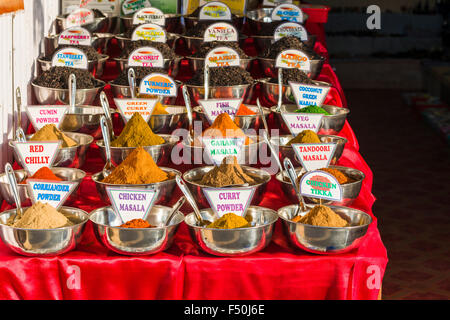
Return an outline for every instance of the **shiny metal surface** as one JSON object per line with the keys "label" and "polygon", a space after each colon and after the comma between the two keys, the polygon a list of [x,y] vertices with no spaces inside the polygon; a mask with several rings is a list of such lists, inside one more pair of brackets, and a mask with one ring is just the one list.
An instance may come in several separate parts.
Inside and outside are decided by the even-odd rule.
{"label": "shiny metal surface", "polygon": [[[88,71],[92,73],[96,77],[100,77],[103,75],[104,69],[105,64],[109,57],[108,55],[102,54],[100,58],[95,60],[88,60]],[[42,55],[37,58],[37,71],[38,75],[45,71],[49,70],[51,67],[51,60],[44,60]]]}
{"label": "shiny metal surface", "polygon": [[[164,69],[167,70],[169,75],[174,78],[178,75],[179,70],[180,66],[180,62],[183,58],[180,56],[176,56],[175,58],[169,59],[164,59]],[[127,68],[128,68],[128,58],[113,58],[116,62],[119,68],[120,72],[121,72]]]}
{"label": "shiny metal surface", "polygon": [[[254,40],[255,44],[258,51],[259,52],[263,53],[265,50],[271,46],[274,40],[274,39],[273,35],[268,36],[258,35],[253,35],[251,36]],[[313,49],[317,39],[317,35],[312,34],[308,34],[308,39],[307,41],[303,41],[304,44]]]}
{"label": "shiny metal surface", "polygon": [[[209,99],[224,98],[243,98],[245,103],[246,98],[251,98],[252,90],[256,83],[251,84],[247,84],[231,86],[219,86],[215,87],[209,86]],[[195,101],[195,105],[199,105],[198,100],[203,99],[205,94],[205,90],[204,86],[185,84],[188,90],[191,100]]]}
{"label": "shiny metal surface", "polygon": [[[348,176],[354,179],[354,182],[341,185],[342,189],[342,201],[323,201],[323,203],[342,206],[351,205],[358,196],[360,192],[362,185],[365,176],[363,172],[359,170],[342,166],[330,165],[329,168],[337,169],[341,171]],[[280,182],[282,190],[289,200],[294,203],[298,203],[297,197],[293,186],[287,178],[283,178],[279,172],[276,176],[276,179]],[[311,204],[315,204],[319,203],[319,200],[314,198],[304,197],[306,203]],[[300,167],[296,169],[297,177],[305,172],[303,168]]]}
{"label": "shiny metal surface", "polygon": [[[168,32],[173,33],[182,32],[183,27],[182,29],[181,19],[182,15],[180,14],[164,14],[165,20],[165,25],[162,27]],[[122,24],[125,30],[135,29],[133,28],[137,26],[133,24],[133,16],[131,15],[129,16],[121,16],[119,17]]]}
{"label": "shiny metal surface", "polygon": [[[267,208],[255,206],[249,206],[246,213],[246,217],[251,218],[253,227],[232,229],[216,229],[201,227],[196,225],[196,219],[193,213],[188,214],[185,219],[185,223],[187,224],[191,238],[201,249],[207,253],[218,256],[239,256],[248,255],[262,250],[270,243],[272,236],[274,225],[278,218],[277,213],[273,210]],[[214,215],[211,208],[201,210],[202,218],[206,220],[213,220]]]}
{"label": "shiny metal surface", "polygon": [[[263,25],[268,25],[272,23],[271,15],[274,8],[264,7],[266,8],[261,8],[254,10],[248,11],[246,15],[247,19],[245,20],[248,22],[250,30],[251,30],[256,34],[261,34],[261,30],[266,26]],[[308,19],[308,15],[307,14],[303,12],[304,20],[302,24],[304,25]]]}
{"label": "shiny metal surface", "polygon": [[[93,223],[93,227],[96,238],[107,248],[117,253],[127,255],[145,255],[154,254],[166,250],[171,246],[175,234],[179,226],[184,220],[184,215],[178,211],[172,219],[170,223],[167,227],[148,228],[124,228],[118,227],[122,224],[121,220],[111,207],[103,207],[90,212],[90,219]],[[153,206],[146,219],[151,225],[160,225],[165,222],[171,212],[171,208],[163,206],[157,205]]]}
{"label": "shiny metal surface", "polygon": [[[350,223],[351,227],[322,227],[298,223],[290,221],[297,208],[297,204],[279,208],[278,215],[282,223],[283,229],[291,244],[296,247],[311,253],[322,254],[339,254],[348,252],[358,247],[363,241],[369,226],[373,219],[365,212],[351,208],[339,206],[330,206],[330,208]],[[308,211],[299,213],[302,215],[306,214]]]}
{"label": "shiny metal surface", "polygon": [[[112,22],[112,17],[108,16],[104,17],[101,17],[95,18],[93,23],[83,25],[81,26],[89,31],[89,32],[94,33],[106,33],[110,31],[110,29]],[[66,23],[66,17],[63,15],[58,15],[55,20],[55,31],[58,35],[60,33],[67,28]]]}
{"label": "shiny metal surface", "polygon": [[[320,106],[332,115],[324,115],[322,118],[320,130],[318,132],[319,134],[328,135],[334,135],[339,133],[342,129],[345,123],[346,118],[350,110],[346,108],[328,105]],[[276,111],[277,107],[278,106],[274,106],[269,109],[275,113],[279,123],[282,133],[289,133],[289,130],[281,115],[281,113]],[[281,112],[285,112],[292,113],[299,108],[296,104],[285,104],[281,106]]]}
{"label": "shiny metal surface", "polygon": [[58,210],[71,220],[77,224],[76,225],[53,229],[23,229],[5,225],[10,216],[15,213],[15,209],[6,211],[0,214],[0,237],[5,245],[13,251],[19,254],[27,256],[54,256],[66,253],[74,249],[79,242],[85,225],[89,218],[88,214],[81,209],[68,207],[62,207]]}
{"label": "shiny metal surface", "polygon": [[[166,142],[160,145],[147,146],[143,147],[152,157],[159,167],[169,163],[172,150],[175,144],[179,142],[179,137],[177,136],[159,134]],[[111,147],[111,160],[113,165],[117,166],[136,148],[132,147]],[[100,154],[103,160],[106,161],[106,149],[103,140],[97,140],[96,143],[100,150]]]}
{"label": "shiny metal surface", "polygon": [[[210,188],[210,186],[200,184],[200,180],[202,179],[204,175],[214,168],[214,166],[202,166],[204,167],[195,168],[187,171],[183,174],[183,178],[186,182],[186,184],[193,196],[197,203],[199,208],[206,208],[211,207],[205,196],[203,192],[204,188]],[[243,172],[249,172],[259,177],[262,181],[261,183],[251,186],[256,188],[251,204],[254,205],[258,205],[262,200],[266,191],[267,185],[271,178],[270,174],[264,170],[250,167],[246,166],[242,166]]]}
{"label": "shiny metal surface", "polygon": [[[184,57],[187,59],[192,72],[195,73],[203,68],[204,64],[205,58],[194,57],[192,56],[186,56],[188,57]],[[255,59],[252,57],[248,58],[240,58],[240,67],[248,71],[250,71],[251,66],[251,62]]]}
{"label": "shiny metal surface", "polygon": [[[109,82],[111,89],[114,98],[131,98],[131,91],[129,85],[122,85],[114,84],[113,82]],[[161,97],[161,103],[165,105],[175,105],[177,97],[165,97]],[[174,80],[177,85],[177,95],[178,97],[178,91],[179,91],[182,84],[179,80]]]}
{"label": "shiny metal surface", "polygon": [[179,128],[186,128],[187,126],[188,118],[187,111],[185,106],[181,106],[165,105],[166,110],[170,114],[162,114],[152,115],[148,123],[154,133],[161,134],[171,134],[175,130]]}
{"label": "shiny metal surface", "polygon": [[[183,15],[186,27],[186,29],[189,29],[194,27],[198,24],[199,20],[198,16],[195,16]],[[240,31],[242,28],[244,20],[244,16],[234,16],[236,17],[232,17],[231,24],[237,28],[237,31]],[[229,23],[229,21],[222,21],[220,22],[225,22]],[[216,21],[211,21],[212,24]]]}
{"label": "shiny metal surface", "polygon": [[[264,75],[268,77],[276,78],[277,76],[277,69],[279,69],[275,67],[275,59],[269,58],[260,57],[256,58],[258,59],[261,65]],[[314,79],[318,77],[322,69],[323,65],[325,61],[325,57],[322,57],[318,59],[310,59],[311,73],[309,77],[312,79]]]}
{"label": "shiny metal surface", "polygon": [[[190,36],[180,35],[180,37],[183,41],[187,50],[187,51],[191,53],[191,55],[198,51],[203,43],[203,37],[196,37]],[[240,33],[238,41],[240,47],[242,48],[244,45],[245,41],[247,38],[247,36]]]}
{"label": "shiny metal surface", "polygon": [[[115,40],[116,39],[120,49],[123,50],[128,44],[132,42],[131,38],[126,35],[122,33],[114,35]],[[167,44],[170,48],[175,49],[175,47],[176,43],[180,36],[178,34],[172,33],[168,33],[167,36]]]}
{"label": "shiny metal surface", "polygon": [[169,174],[173,175],[170,179],[161,182],[148,184],[111,184],[100,182],[103,180],[102,171],[92,175],[92,179],[95,183],[100,199],[106,203],[110,203],[110,201],[106,191],[106,187],[111,186],[117,188],[128,188],[126,189],[135,188],[154,189],[159,191],[155,204],[165,205],[172,199],[173,195],[173,191],[175,187],[176,183],[175,179],[175,175],[181,175],[181,172],[171,168],[161,167],[159,168]]}

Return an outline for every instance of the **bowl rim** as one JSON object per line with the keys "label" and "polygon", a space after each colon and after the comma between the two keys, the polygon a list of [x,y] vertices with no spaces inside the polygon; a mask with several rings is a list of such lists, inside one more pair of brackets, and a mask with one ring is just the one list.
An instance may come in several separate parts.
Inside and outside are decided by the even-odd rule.
{"label": "bowl rim", "polygon": [[[61,169],[77,172],[78,171],[82,176],[81,178],[73,180],[63,180],[66,181],[74,182],[83,180],[86,176],[87,174],[85,171],[78,168],[60,167],[51,167],[49,168],[53,173],[53,169],[55,169],[59,171]],[[18,170],[14,170],[14,172],[18,172],[27,174],[29,173],[25,170],[27,169],[16,169]],[[23,186],[27,187],[27,184],[18,182],[17,184],[18,188],[22,187]],[[0,173],[0,179],[3,178],[6,174],[7,173],[4,172]],[[9,184],[9,182],[5,182],[0,180],[0,185],[7,184]]]}
{"label": "bowl rim", "polygon": [[[186,14],[182,14],[182,17],[190,20],[194,20],[194,21],[199,19],[199,17],[197,16],[192,16],[192,12],[191,15]],[[232,20],[242,19],[246,16],[244,15],[237,15],[232,13]],[[219,20],[219,22],[227,22],[228,24],[228,20]],[[216,21],[214,20],[210,20],[214,23]],[[234,14],[234,18],[233,16]]]}
{"label": "bowl rim", "polygon": [[[268,77],[264,77],[256,80],[264,85],[262,86],[274,86],[278,87],[278,83],[274,83],[269,81],[273,78]],[[333,87],[331,83],[326,82],[317,80],[310,80],[313,81],[316,86],[320,86]],[[283,87],[290,87],[290,85],[288,84],[283,84]]]}
{"label": "bowl rim", "polygon": [[[46,87],[35,84],[34,81],[37,79],[35,78],[30,82],[32,86],[38,89],[43,90],[43,89],[48,90],[60,92],[64,92],[69,91],[69,89],[57,88]],[[94,91],[102,89],[106,86],[106,82],[102,80],[95,78],[95,80],[101,83],[101,85],[97,87],[91,88],[85,88],[81,89],[77,88],[76,91],[88,92],[89,91]]]}
{"label": "bowl rim", "polygon": [[[148,146],[139,146],[145,149],[151,148],[150,149],[156,148],[154,149],[160,148],[164,146],[167,146],[174,145],[180,142],[180,137],[174,135],[166,134],[158,134],[159,136],[163,138],[165,142],[161,144]],[[113,150],[133,150],[139,147],[115,147],[111,146],[109,147]],[[99,148],[104,149],[106,148],[104,144],[104,139],[98,139],[94,142]],[[171,142],[167,140],[171,138],[175,139],[178,141]]]}
{"label": "bowl rim", "polygon": [[[119,88],[126,88],[130,89],[129,86],[130,85],[122,85],[113,83],[113,82],[115,79],[112,80],[107,83],[108,84],[113,87],[113,86]],[[179,80],[174,79],[175,83],[178,85],[177,90],[179,86],[184,85],[184,83]],[[168,97],[171,98],[173,97]],[[115,96],[114,98],[116,98]]]}
{"label": "bowl rim", "polygon": [[186,106],[178,105],[171,105],[163,104],[164,107],[167,108],[171,107],[184,108],[184,110],[186,111],[177,113],[161,114],[152,114],[150,118],[151,119],[153,117],[166,117],[178,115],[182,115],[187,114],[187,110]]}
{"label": "bowl rim", "polygon": [[[76,132],[60,131],[63,133],[68,136],[72,139],[74,140],[75,139],[70,136],[73,135],[79,135],[86,138],[88,142],[84,143],[81,143],[77,142],[76,146],[66,147],[65,148],[61,147],[59,148],[56,154],[62,150],[76,150],[77,148],[90,145],[94,140],[94,138],[89,134],[80,133]],[[8,140],[8,145],[13,148],[15,149],[13,142],[16,142],[16,140],[12,139]],[[35,133],[26,135],[27,140],[28,139],[36,133],[35,131]],[[55,140],[47,140],[50,141],[57,141]],[[56,140],[59,141],[61,140]]]}
{"label": "bowl rim", "polygon": [[[201,40],[203,43],[203,35],[202,37],[194,36],[188,36],[183,34],[179,34],[179,37],[191,40]],[[239,42],[239,41],[247,39],[248,37],[247,35],[240,33],[237,41],[232,41],[235,42]]]}
{"label": "bowl rim", "polygon": [[[253,79],[254,81],[253,83],[249,84],[244,84],[229,86],[209,86],[210,90],[212,88],[235,88],[237,87],[242,88],[246,87],[247,88],[251,86],[253,86],[257,83],[257,79]],[[192,88],[196,89],[200,88],[204,88],[204,86],[202,85],[194,85],[186,83],[182,84],[184,85],[189,88],[189,87]]]}
{"label": "bowl rim", "polygon": [[[152,186],[156,186],[175,182],[175,175],[173,178],[166,180],[154,183],[144,184],[117,184],[105,183],[98,180],[98,176],[103,173],[100,170],[99,172],[92,174],[91,177],[95,184],[98,184],[104,186],[128,187],[135,187]],[[181,172],[175,169],[167,167],[158,167],[162,170],[167,173],[170,172],[176,173],[174,174],[177,175],[181,176],[182,174]]]}
{"label": "bowl rim", "polygon": [[[73,107],[69,105],[65,114],[65,115],[84,116],[84,115],[89,116],[98,115],[102,115],[104,114],[103,109],[101,106],[89,105],[76,105]],[[88,114],[83,114],[68,112],[74,108],[78,108],[83,109],[83,108],[88,109],[97,109],[103,111],[100,113],[95,113],[91,114],[87,113]],[[109,107],[111,115],[119,112],[117,109]]]}
{"label": "bowl rim", "polygon": [[[349,141],[348,140],[347,138],[336,135],[318,134],[319,138],[322,137],[330,137],[338,140],[339,141],[343,141],[344,145],[345,144]],[[290,134],[286,134],[288,135],[283,135],[273,136],[269,138],[269,139],[272,144],[272,138],[277,138],[278,142],[280,138],[285,137],[291,136],[294,137],[294,135]],[[282,145],[278,144],[276,145],[280,148],[292,149],[292,146]]]}
{"label": "bowl rim", "polygon": [[[199,114],[204,115],[203,109],[199,106],[196,106],[192,108],[192,111]],[[244,118],[247,117],[251,118],[260,116],[259,112],[255,113],[257,114],[251,115],[235,115],[235,118],[238,117]],[[264,116],[268,116],[271,112],[270,108],[266,107],[262,107],[263,112]],[[257,105],[247,104],[245,104],[248,107],[257,107]],[[241,103],[243,104],[245,103]]]}
{"label": "bowl rim", "polygon": [[[249,148],[254,145],[260,146],[261,144],[265,143],[264,139],[262,139],[258,134],[257,136],[253,135],[246,135],[246,137],[251,138],[255,138],[256,136],[256,142],[251,143],[243,146],[243,149],[248,148]],[[181,142],[181,143],[183,147],[198,148],[204,149],[205,148],[204,145],[200,146],[196,145],[187,144],[188,139],[183,139]],[[232,138],[231,136],[230,138]]]}
{"label": "bowl rim", "polygon": [[[339,114],[335,114],[325,115],[324,113],[323,117],[331,118],[345,115],[346,116],[350,113],[350,109],[343,107],[336,106],[327,104],[323,104],[319,107],[332,107],[332,109],[338,109],[339,111],[343,111]],[[271,112],[278,114],[280,114],[284,112],[278,111],[277,110],[278,105],[273,105],[273,106],[269,108]],[[298,108],[298,106],[297,105],[293,103],[291,104],[287,103],[283,103],[282,106],[292,105],[293,106],[297,106],[297,110]],[[284,113],[289,113],[290,112],[286,112]]]}
{"label": "bowl rim", "polygon": [[[114,34],[113,33],[113,37],[117,39],[117,40],[128,41],[134,41],[130,39],[132,38],[130,37],[126,37],[126,35],[123,31],[122,33]],[[167,36],[168,34],[167,40],[177,40],[177,37],[178,39],[180,35],[176,33],[166,31]]]}

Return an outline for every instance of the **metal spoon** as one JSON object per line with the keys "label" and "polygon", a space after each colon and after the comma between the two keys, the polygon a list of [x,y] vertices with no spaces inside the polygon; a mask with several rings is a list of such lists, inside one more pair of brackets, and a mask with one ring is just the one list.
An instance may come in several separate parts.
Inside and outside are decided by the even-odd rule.
{"label": "metal spoon", "polygon": [[286,174],[280,161],[279,156],[279,152],[278,152],[270,141],[270,140],[267,134],[265,132],[263,135],[263,138],[265,142],[268,146],[280,170],[282,173],[283,178]]}
{"label": "metal spoon", "polygon": [[21,218],[23,210],[22,209],[20,200],[19,195],[16,177],[15,176],[14,171],[10,163],[6,163],[5,166],[5,171],[10,187],[11,187],[16,206],[16,213],[14,217],[13,218],[11,223],[15,223],[16,220]]}
{"label": "metal spoon", "polygon": [[24,132],[22,128],[20,126],[18,129],[17,127],[16,133],[16,137],[17,141],[22,142],[26,142],[26,137]]}
{"label": "metal spoon", "polygon": [[204,96],[204,100],[208,100],[209,96],[209,66],[205,64],[204,71],[204,92],[205,90]]}
{"label": "metal spoon", "polygon": [[165,223],[164,222],[163,226],[168,226],[171,221],[175,215],[175,213],[177,213],[184,203],[185,203],[186,199],[183,195],[172,208],[172,211],[169,216]]}
{"label": "metal spoon", "polygon": [[287,171],[288,175],[293,186],[297,196],[299,200],[299,206],[297,206],[297,209],[294,216],[291,218],[293,218],[298,215],[300,207],[302,211],[306,211],[303,198],[300,193],[299,187],[297,185],[297,176],[294,168],[289,158],[285,158],[284,161],[285,170]]}
{"label": "metal spoon", "polygon": [[113,127],[113,122],[109,104],[107,97],[104,91],[103,90],[100,94],[100,102],[104,112],[106,118],[108,122],[109,132],[110,133],[111,141],[115,140],[116,138],[114,134]]}
{"label": "metal spoon", "polygon": [[262,107],[260,103],[259,98],[257,98],[256,102],[259,110],[260,116],[262,120],[266,133],[269,134],[269,129],[267,123]]}
{"label": "metal spoon", "polygon": [[210,224],[211,224],[211,222],[203,219],[200,212],[191,193],[187,187],[185,183],[180,176],[176,175],[176,182],[179,187],[186,198],[190,204],[194,211],[195,216],[197,221],[198,226],[206,226]]}
{"label": "metal spoon", "polygon": [[136,97],[136,80],[135,72],[133,68],[129,68],[128,71],[128,81],[131,93],[131,98],[135,99]]}
{"label": "metal spoon", "polygon": [[[20,87],[17,87],[16,90],[16,97],[17,113],[18,117],[17,120],[17,124],[15,122],[14,125],[17,125],[17,129],[22,127],[22,121],[21,102],[21,94]],[[16,137],[15,135],[14,140],[17,140],[17,136]],[[15,130],[14,132],[16,135],[17,130]]]}
{"label": "metal spoon", "polygon": [[76,105],[76,87],[77,89],[76,82],[76,78],[75,74],[71,73],[68,80],[69,96],[69,102],[70,108],[74,108]]}
{"label": "metal spoon", "polygon": [[107,177],[112,171],[115,167],[112,163],[111,160],[110,138],[109,134],[109,130],[106,118],[102,114],[100,121],[101,129],[103,137],[104,144],[106,149],[106,163],[102,171],[103,177],[103,179]]}
{"label": "metal spoon", "polygon": [[278,102],[276,111],[279,112],[281,112],[283,89],[283,75],[282,68],[279,68],[278,71],[278,94],[279,94],[278,98]]}
{"label": "metal spoon", "polygon": [[188,120],[189,124],[189,142],[192,142],[194,139],[193,119],[193,113],[190,99],[186,86],[183,85],[182,90],[184,100],[187,111]]}

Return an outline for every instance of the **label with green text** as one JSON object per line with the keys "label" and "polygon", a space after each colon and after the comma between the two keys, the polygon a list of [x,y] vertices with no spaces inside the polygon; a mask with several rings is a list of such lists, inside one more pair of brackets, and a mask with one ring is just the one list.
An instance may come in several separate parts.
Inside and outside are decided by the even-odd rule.
{"label": "label with green text", "polygon": [[338,201],[342,201],[342,188],[334,176],[326,172],[321,171],[317,170],[318,171],[311,171],[304,174],[299,184],[300,188],[300,192],[303,196],[322,199],[327,200]]}

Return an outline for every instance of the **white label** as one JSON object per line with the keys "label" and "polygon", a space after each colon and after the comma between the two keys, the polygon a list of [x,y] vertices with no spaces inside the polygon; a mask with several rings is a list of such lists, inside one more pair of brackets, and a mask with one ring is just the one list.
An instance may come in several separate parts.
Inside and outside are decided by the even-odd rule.
{"label": "white label", "polygon": [[152,8],[144,8],[134,13],[133,18],[133,25],[143,24],[150,23],[155,24],[161,26],[165,26],[165,18],[164,13],[160,10],[156,8],[150,7]]}
{"label": "white label", "polygon": [[79,183],[78,181],[65,181],[51,182],[47,180],[29,179],[27,182],[28,188],[31,194],[31,199],[33,204],[39,201],[45,204],[46,203],[57,209],[64,203]]}
{"label": "white label", "polygon": [[69,106],[65,105],[34,105],[30,106],[26,106],[26,110],[29,118],[33,126],[36,131],[40,130],[43,127],[48,124],[54,124],[58,128],[60,127],[63,118],[67,111]]}
{"label": "white label", "polygon": [[342,188],[334,176],[326,172],[320,171],[310,171],[303,175],[299,184],[300,188],[300,193],[304,196],[328,200],[337,201],[342,201]]}
{"label": "white label", "polygon": [[263,7],[267,6],[272,7],[274,7],[281,3],[292,3],[292,0],[264,0],[263,3]]}
{"label": "white label", "polygon": [[161,26],[154,24],[150,23],[146,23],[146,24],[139,25],[133,32],[131,39],[133,41],[141,40],[145,40],[157,42],[161,42],[165,43],[167,41],[167,37],[166,32]]}
{"label": "white label", "polygon": [[311,171],[329,167],[328,166],[335,152],[336,144],[332,143],[322,143],[318,144],[291,144],[303,168],[307,171]]}
{"label": "white label", "polygon": [[234,119],[235,115],[239,108],[242,102],[242,99],[211,99],[207,100],[200,99],[198,102],[202,108],[210,124],[212,124],[217,117],[219,115],[226,112],[230,115],[231,119]]}
{"label": "white label", "polygon": [[304,19],[302,10],[298,7],[296,5],[290,4],[281,4],[276,7],[273,10],[271,15],[272,21],[278,21],[285,20],[294,22],[303,23]]}
{"label": "white label", "polygon": [[277,57],[274,65],[278,68],[286,68],[284,69],[296,68],[301,70],[309,74],[311,70],[311,66],[309,57],[303,52],[299,50],[293,49],[289,49],[281,52]]}
{"label": "white label", "polygon": [[320,128],[321,124],[321,120],[324,114],[304,113],[281,113],[281,115],[291,133],[295,136],[301,132],[305,130],[311,130],[317,133]]}
{"label": "white label", "polygon": [[114,98],[115,103],[120,112],[125,123],[127,123],[136,112],[140,113],[144,120],[148,122],[153,112],[153,110],[158,100],[159,99],[124,99]]}
{"label": "white label", "polygon": [[139,88],[139,93],[142,94],[150,95],[173,96],[177,96],[177,87],[175,82],[170,76],[160,73],[153,73],[144,77],[141,81]]}
{"label": "white label", "polygon": [[325,86],[311,85],[296,83],[289,81],[289,85],[291,86],[293,94],[294,94],[295,100],[299,108],[310,106],[310,105],[321,106],[325,99],[331,87]]}
{"label": "white label", "polygon": [[308,39],[308,34],[305,28],[301,25],[297,23],[293,22],[287,22],[281,24],[275,29],[274,36],[274,41],[278,41],[280,39],[284,37],[290,36],[299,38],[302,41],[307,41]]}
{"label": "white label", "polygon": [[247,209],[250,204],[255,192],[256,187],[250,187],[248,188],[204,188],[203,191],[211,207],[216,214],[221,217],[225,214],[229,213],[233,213],[242,217],[244,217]]}
{"label": "white label", "polygon": [[88,60],[85,54],[82,50],[75,48],[71,47],[67,47],[59,50],[55,52],[52,58],[52,62],[51,63],[52,67],[56,66],[65,67],[77,68],[82,69],[88,69]]}
{"label": "white label", "polygon": [[207,155],[218,167],[222,162],[225,157],[232,156],[236,156],[238,163],[241,157],[242,153],[241,152],[245,142],[245,137],[223,138],[219,138],[203,137],[202,141],[205,147],[205,151]]}
{"label": "white label", "polygon": [[92,37],[91,33],[87,30],[81,27],[71,27],[73,28],[66,29],[62,31],[58,38],[58,45],[77,45],[90,46],[92,42]]}
{"label": "white label", "polygon": [[143,8],[150,7],[151,7],[151,5],[150,1],[146,0],[124,0],[122,4],[122,11],[124,15],[128,15],[133,13]]}
{"label": "white label", "polygon": [[71,27],[84,25],[93,23],[95,20],[94,14],[92,10],[85,8],[80,8],[73,11],[67,16],[66,21],[66,28],[70,28]]}
{"label": "white label", "polygon": [[210,67],[238,66],[240,66],[240,59],[239,55],[236,50],[225,46],[220,46],[222,47],[217,47],[213,49],[208,52],[205,58],[205,64]]}
{"label": "white label", "polygon": [[146,220],[148,214],[157,198],[159,191],[152,189],[139,189],[135,188],[125,189],[113,187],[106,187],[106,190],[114,210],[118,215],[124,224],[125,223],[134,219],[141,219]]}
{"label": "white label", "polygon": [[152,47],[140,47],[131,52],[128,59],[128,66],[130,67],[134,66],[145,67],[157,67],[164,68],[164,59],[162,53],[158,50]]}
{"label": "white label", "polygon": [[54,161],[59,147],[62,141],[49,142],[45,141],[37,141],[21,142],[15,141],[14,144],[16,148],[18,155],[26,170],[31,176],[42,167],[51,167]]}
{"label": "white label", "polygon": [[203,37],[205,42],[218,41],[223,41],[238,42],[238,33],[236,28],[230,24],[223,22],[218,22],[220,23],[215,23],[211,25],[206,29],[204,33],[204,37]]}
{"label": "white label", "polygon": [[230,8],[225,4],[221,2],[215,1],[207,4],[202,7],[199,13],[199,20],[226,20],[230,21],[232,17]]}

